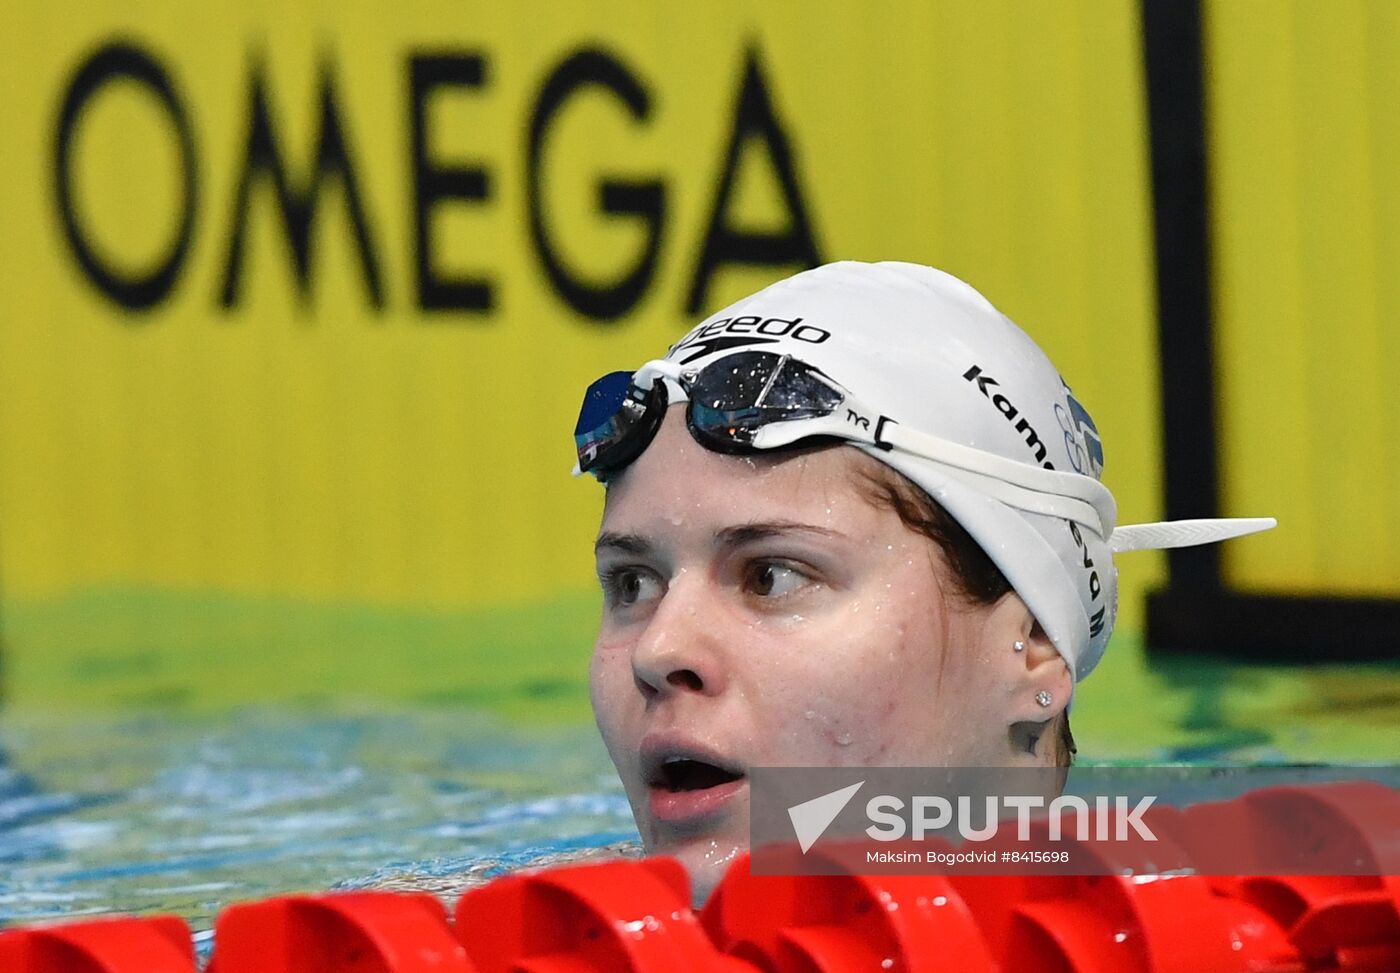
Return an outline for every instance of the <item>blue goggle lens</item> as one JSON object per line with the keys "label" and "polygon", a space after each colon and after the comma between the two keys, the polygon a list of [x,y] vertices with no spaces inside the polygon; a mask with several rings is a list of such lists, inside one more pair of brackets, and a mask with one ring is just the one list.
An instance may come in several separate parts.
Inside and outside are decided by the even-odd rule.
{"label": "blue goggle lens", "polygon": [[632,383],[632,372],[613,372],[594,382],[585,394],[575,432],[576,449],[580,471],[604,476],[631,463],[649,443],[664,416],[667,398],[664,383],[656,382],[649,391],[638,389]]}
{"label": "blue goggle lens", "polygon": [[632,372],[615,371],[596,380],[589,387],[584,396],[575,430],[575,438],[585,437],[608,424],[621,408],[626,398],[631,382]]}
{"label": "blue goggle lens", "polygon": [[[755,432],[767,424],[828,416],[839,408],[845,396],[812,366],[791,357],[770,352],[751,351],[733,354],[714,362],[681,381],[688,395],[687,423],[694,438],[709,450],[732,453],[749,452]],[[594,382],[586,392],[575,433],[580,471],[605,475],[627,466],[647,447],[664,417],[667,399],[664,383],[659,381],[645,391],[633,385],[631,372],[613,372]]]}

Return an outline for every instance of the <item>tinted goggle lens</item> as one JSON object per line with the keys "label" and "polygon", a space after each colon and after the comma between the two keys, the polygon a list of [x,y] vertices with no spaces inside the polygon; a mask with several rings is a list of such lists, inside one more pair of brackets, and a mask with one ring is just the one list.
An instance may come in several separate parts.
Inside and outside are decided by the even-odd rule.
{"label": "tinted goggle lens", "polygon": [[[814,368],[796,359],[769,352],[741,352],[713,362],[696,374],[680,379],[689,399],[687,418],[692,435],[706,448],[724,452],[741,452],[749,449],[756,431],[771,423],[831,415],[840,405],[845,396]],[[664,383],[656,380],[651,389],[642,390],[633,383],[631,372],[614,372],[596,381],[586,392],[575,434],[580,471],[607,474],[628,465],[646,448],[664,416],[667,399]]]}
{"label": "tinted goggle lens", "polygon": [[647,391],[632,385],[632,372],[618,371],[604,376],[590,385],[584,397],[575,431],[576,449],[580,471],[602,474],[625,466],[637,457],[649,442],[664,415],[667,395],[664,384],[658,381]]}
{"label": "tinted goggle lens", "polygon": [[576,438],[588,436],[609,423],[622,406],[631,383],[632,373],[624,371],[616,371],[603,376],[591,384],[585,393],[574,433]]}
{"label": "tinted goggle lens", "polygon": [[693,433],[709,448],[725,451],[742,449],[750,443],[758,430],[772,423],[828,416],[839,406],[844,397],[833,385],[820,379],[814,368],[799,360],[769,352],[742,352],[712,363],[697,375],[688,388],[690,407],[688,418]]}

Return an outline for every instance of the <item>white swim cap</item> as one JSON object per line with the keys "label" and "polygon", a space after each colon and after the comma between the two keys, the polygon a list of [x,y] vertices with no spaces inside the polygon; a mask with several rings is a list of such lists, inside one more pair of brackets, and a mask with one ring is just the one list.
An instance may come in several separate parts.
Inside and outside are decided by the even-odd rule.
{"label": "white swim cap", "polygon": [[[708,317],[669,350],[667,359],[696,369],[737,350],[765,350],[790,355],[822,370],[863,403],[907,428],[1032,466],[1100,479],[1104,461],[1103,446],[1093,422],[1038,345],[971,286],[944,272],[916,264],[839,262],[785,279]],[[916,483],[962,525],[1000,569],[1067,662],[1076,681],[1084,678],[1102,658],[1118,613],[1114,551],[1210,542],[1274,526],[1272,519],[1194,521],[1118,528],[1096,516],[1077,521],[1032,510],[1035,504],[996,498],[997,484],[959,468],[902,451],[856,445]]]}

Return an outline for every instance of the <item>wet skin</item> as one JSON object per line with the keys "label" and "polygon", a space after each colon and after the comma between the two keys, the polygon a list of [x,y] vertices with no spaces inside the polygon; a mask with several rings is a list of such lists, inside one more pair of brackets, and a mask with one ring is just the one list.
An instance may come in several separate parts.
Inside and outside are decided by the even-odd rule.
{"label": "wet skin", "polygon": [[[685,431],[682,408],[676,405],[644,455],[610,484],[596,552],[605,605],[590,668],[591,697],[600,731],[626,790],[647,852],[674,855],[688,867],[701,899],[749,840],[747,768],[758,766],[981,766],[1037,762],[1009,733],[1018,721],[1046,719],[1032,701],[1037,688],[1049,685],[1068,698],[1068,673],[1015,593],[990,606],[969,607],[960,596],[937,546],[907,528],[894,512],[872,503],[859,473],[876,462],[846,445],[777,457],[733,457],[705,451]],[[681,757],[710,768],[678,787],[666,778],[665,762]],[[1009,648],[1016,639],[1031,640],[1035,652],[1014,654]]]}

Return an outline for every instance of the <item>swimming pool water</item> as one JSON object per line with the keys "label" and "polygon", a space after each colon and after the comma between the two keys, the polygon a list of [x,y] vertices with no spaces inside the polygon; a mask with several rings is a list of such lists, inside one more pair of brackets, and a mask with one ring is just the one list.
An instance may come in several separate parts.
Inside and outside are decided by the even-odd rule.
{"label": "swimming pool water", "polygon": [[[20,706],[0,710],[0,926],[111,913],[175,913],[192,923],[206,948],[213,916],[227,904],[284,893],[378,886],[453,885],[464,871],[487,875],[562,852],[636,839],[630,812],[596,732],[586,721],[586,693],[525,678],[513,697],[531,705],[477,710],[452,695],[449,706],[406,699],[378,704],[304,702],[199,710]],[[1213,765],[1394,763],[1400,751],[1400,664],[1262,668],[1197,657],[1148,661],[1136,642],[1124,640],[1084,689],[1073,723],[1087,761]],[[503,713],[560,713],[561,727],[511,720]],[[583,700],[571,708],[558,701],[563,692]]]}
{"label": "swimming pool water", "polygon": [[207,931],[216,912],[229,903],[288,892],[364,887],[405,875],[443,875],[484,866],[488,872],[532,860],[546,852],[607,844],[636,836],[628,806],[596,735],[587,729],[510,730],[484,716],[436,711],[319,714],[273,709],[249,709],[213,717],[118,714],[80,719],[8,714],[0,723],[0,926],[107,913],[175,913]]}

